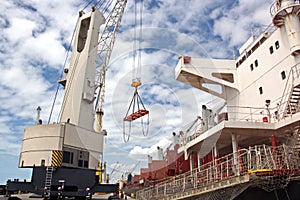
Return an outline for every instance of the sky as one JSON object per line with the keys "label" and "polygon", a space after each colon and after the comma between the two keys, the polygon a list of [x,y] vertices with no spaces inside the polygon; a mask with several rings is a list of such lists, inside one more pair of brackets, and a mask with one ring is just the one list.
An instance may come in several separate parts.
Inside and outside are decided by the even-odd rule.
{"label": "sky", "polygon": [[[177,64],[179,55],[188,55],[194,57],[233,59],[233,54],[237,54],[239,47],[250,37],[251,33],[265,29],[271,22],[269,10],[273,0],[231,0],[225,1],[217,0],[213,1],[207,0],[198,1],[186,0],[179,1],[175,0],[128,0],[107,72],[103,127],[108,133],[104,142],[104,159],[107,163],[108,174],[115,168],[115,173],[111,174],[113,180],[119,178],[127,171],[133,170],[133,174],[138,174],[139,168],[147,166],[147,154],[152,155],[155,160],[157,146],[164,148],[168,147],[171,142],[172,132],[178,132],[200,115],[203,103],[214,109],[221,101],[214,97],[175,80],[175,68]],[[35,124],[37,106],[42,107],[41,118],[44,123],[48,123],[51,107],[53,102],[58,80],[63,69],[72,35],[78,16],[78,12],[84,8],[88,1],[78,0],[1,0],[0,5],[0,145],[0,184],[4,184],[9,178],[30,179],[31,169],[18,169],[19,154],[21,147],[24,128]],[[141,42],[141,80],[142,84],[139,88],[139,93],[146,107],[150,112],[148,136],[143,136],[140,123],[132,123],[133,130],[127,143],[123,141],[123,119],[129,106],[134,90],[130,85],[133,77],[134,28],[134,3],[143,3],[143,24]],[[63,95],[63,89],[60,88],[51,121],[56,123]],[[89,5],[85,11],[91,10]],[[106,11],[103,16],[108,17]]]}

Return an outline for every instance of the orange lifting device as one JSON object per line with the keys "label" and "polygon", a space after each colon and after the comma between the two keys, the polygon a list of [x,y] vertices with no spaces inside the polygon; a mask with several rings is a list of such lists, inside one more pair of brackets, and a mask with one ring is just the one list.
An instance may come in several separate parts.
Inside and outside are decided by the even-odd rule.
{"label": "orange lifting device", "polygon": [[[145,115],[149,114],[149,111],[145,109],[145,107],[137,91],[137,87],[141,85],[141,82],[139,81],[137,81],[132,83],[132,87],[135,87],[135,91],[129,107],[127,112],[126,115],[123,120],[125,121],[129,121],[130,122],[135,120]],[[128,114],[132,106],[133,113],[129,115]],[[137,107],[138,109],[135,113],[135,104],[137,104]],[[140,109],[140,104],[141,104],[143,109]]]}
{"label": "orange lifting device", "polygon": [[[141,119],[142,131],[143,135],[146,136],[147,136],[149,128],[149,111],[147,110],[146,109],[138,92],[137,88],[141,85],[141,82],[139,81],[133,81],[131,85],[131,86],[135,88],[134,94],[131,101],[128,109],[126,113],[126,115],[123,119],[123,136],[124,142],[128,142],[130,137],[131,129],[131,122],[136,120],[140,118]],[[128,133],[126,133],[126,122],[129,122]],[[147,115],[147,121],[144,125],[144,121],[143,115],[144,116]],[[144,126],[145,125],[147,126],[146,131]],[[131,115],[130,113],[131,110]]]}

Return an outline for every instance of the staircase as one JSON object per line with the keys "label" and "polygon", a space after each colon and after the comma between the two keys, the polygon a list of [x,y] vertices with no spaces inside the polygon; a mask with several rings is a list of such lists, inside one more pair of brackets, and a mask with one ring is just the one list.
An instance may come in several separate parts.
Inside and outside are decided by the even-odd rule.
{"label": "staircase", "polygon": [[286,117],[287,116],[294,114],[299,111],[300,92],[300,84],[297,85],[293,87],[288,100],[284,116]]}
{"label": "staircase", "polygon": [[51,188],[52,177],[54,169],[54,167],[50,166],[49,165],[46,169],[46,173],[45,186],[45,192],[46,192],[48,196],[50,196]]}

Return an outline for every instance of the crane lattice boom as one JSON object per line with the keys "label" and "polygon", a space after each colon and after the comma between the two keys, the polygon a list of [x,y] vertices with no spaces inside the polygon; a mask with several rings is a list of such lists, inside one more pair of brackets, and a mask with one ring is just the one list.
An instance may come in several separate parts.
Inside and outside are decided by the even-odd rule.
{"label": "crane lattice boom", "polygon": [[95,110],[103,115],[103,108],[105,92],[105,77],[110,58],[113,48],[118,30],[121,21],[127,2],[127,0],[117,0],[117,1],[107,20],[106,25],[100,38],[98,44],[99,49],[98,50],[97,55],[98,53],[98,58],[97,63],[100,63],[98,64],[96,77],[97,83],[99,90],[96,102]]}

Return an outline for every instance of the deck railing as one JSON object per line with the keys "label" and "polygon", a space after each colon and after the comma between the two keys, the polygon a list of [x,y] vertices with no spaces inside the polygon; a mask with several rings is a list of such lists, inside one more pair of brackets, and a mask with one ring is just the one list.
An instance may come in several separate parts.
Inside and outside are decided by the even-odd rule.
{"label": "deck railing", "polygon": [[[144,189],[137,192],[137,199],[151,199],[160,197],[161,198],[194,189],[203,187],[228,179],[253,173],[258,173],[262,172],[271,175],[274,171],[274,174],[283,173],[286,175],[292,175],[299,166],[299,151],[291,147],[284,145],[276,147],[272,147],[264,145],[259,146],[255,146],[248,149],[242,149],[238,151],[238,157],[232,154],[216,159],[197,168],[180,175],[168,178],[159,182],[153,186]],[[225,188],[226,184],[221,186]]]}
{"label": "deck railing", "polygon": [[226,115],[228,117],[221,120],[213,123],[208,125],[206,130],[203,124],[204,121],[210,121],[208,120],[202,119],[202,121],[197,122],[200,124],[196,125],[194,129],[191,129],[187,132],[182,132],[185,133],[181,136],[181,140],[180,144],[181,146],[185,144],[194,139],[209,129],[213,128],[215,126],[219,123],[225,120],[226,121],[231,121],[250,122],[254,122],[269,123],[279,121],[278,114],[275,114],[278,109],[276,106],[276,108],[258,107],[252,107],[232,106],[226,106],[227,110]]}
{"label": "deck railing", "polygon": [[[277,13],[281,8],[278,4],[277,1],[273,3],[270,8],[270,13],[273,18],[276,13],[277,15]],[[299,0],[295,0],[295,2],[290,5],[299,4]]]}

